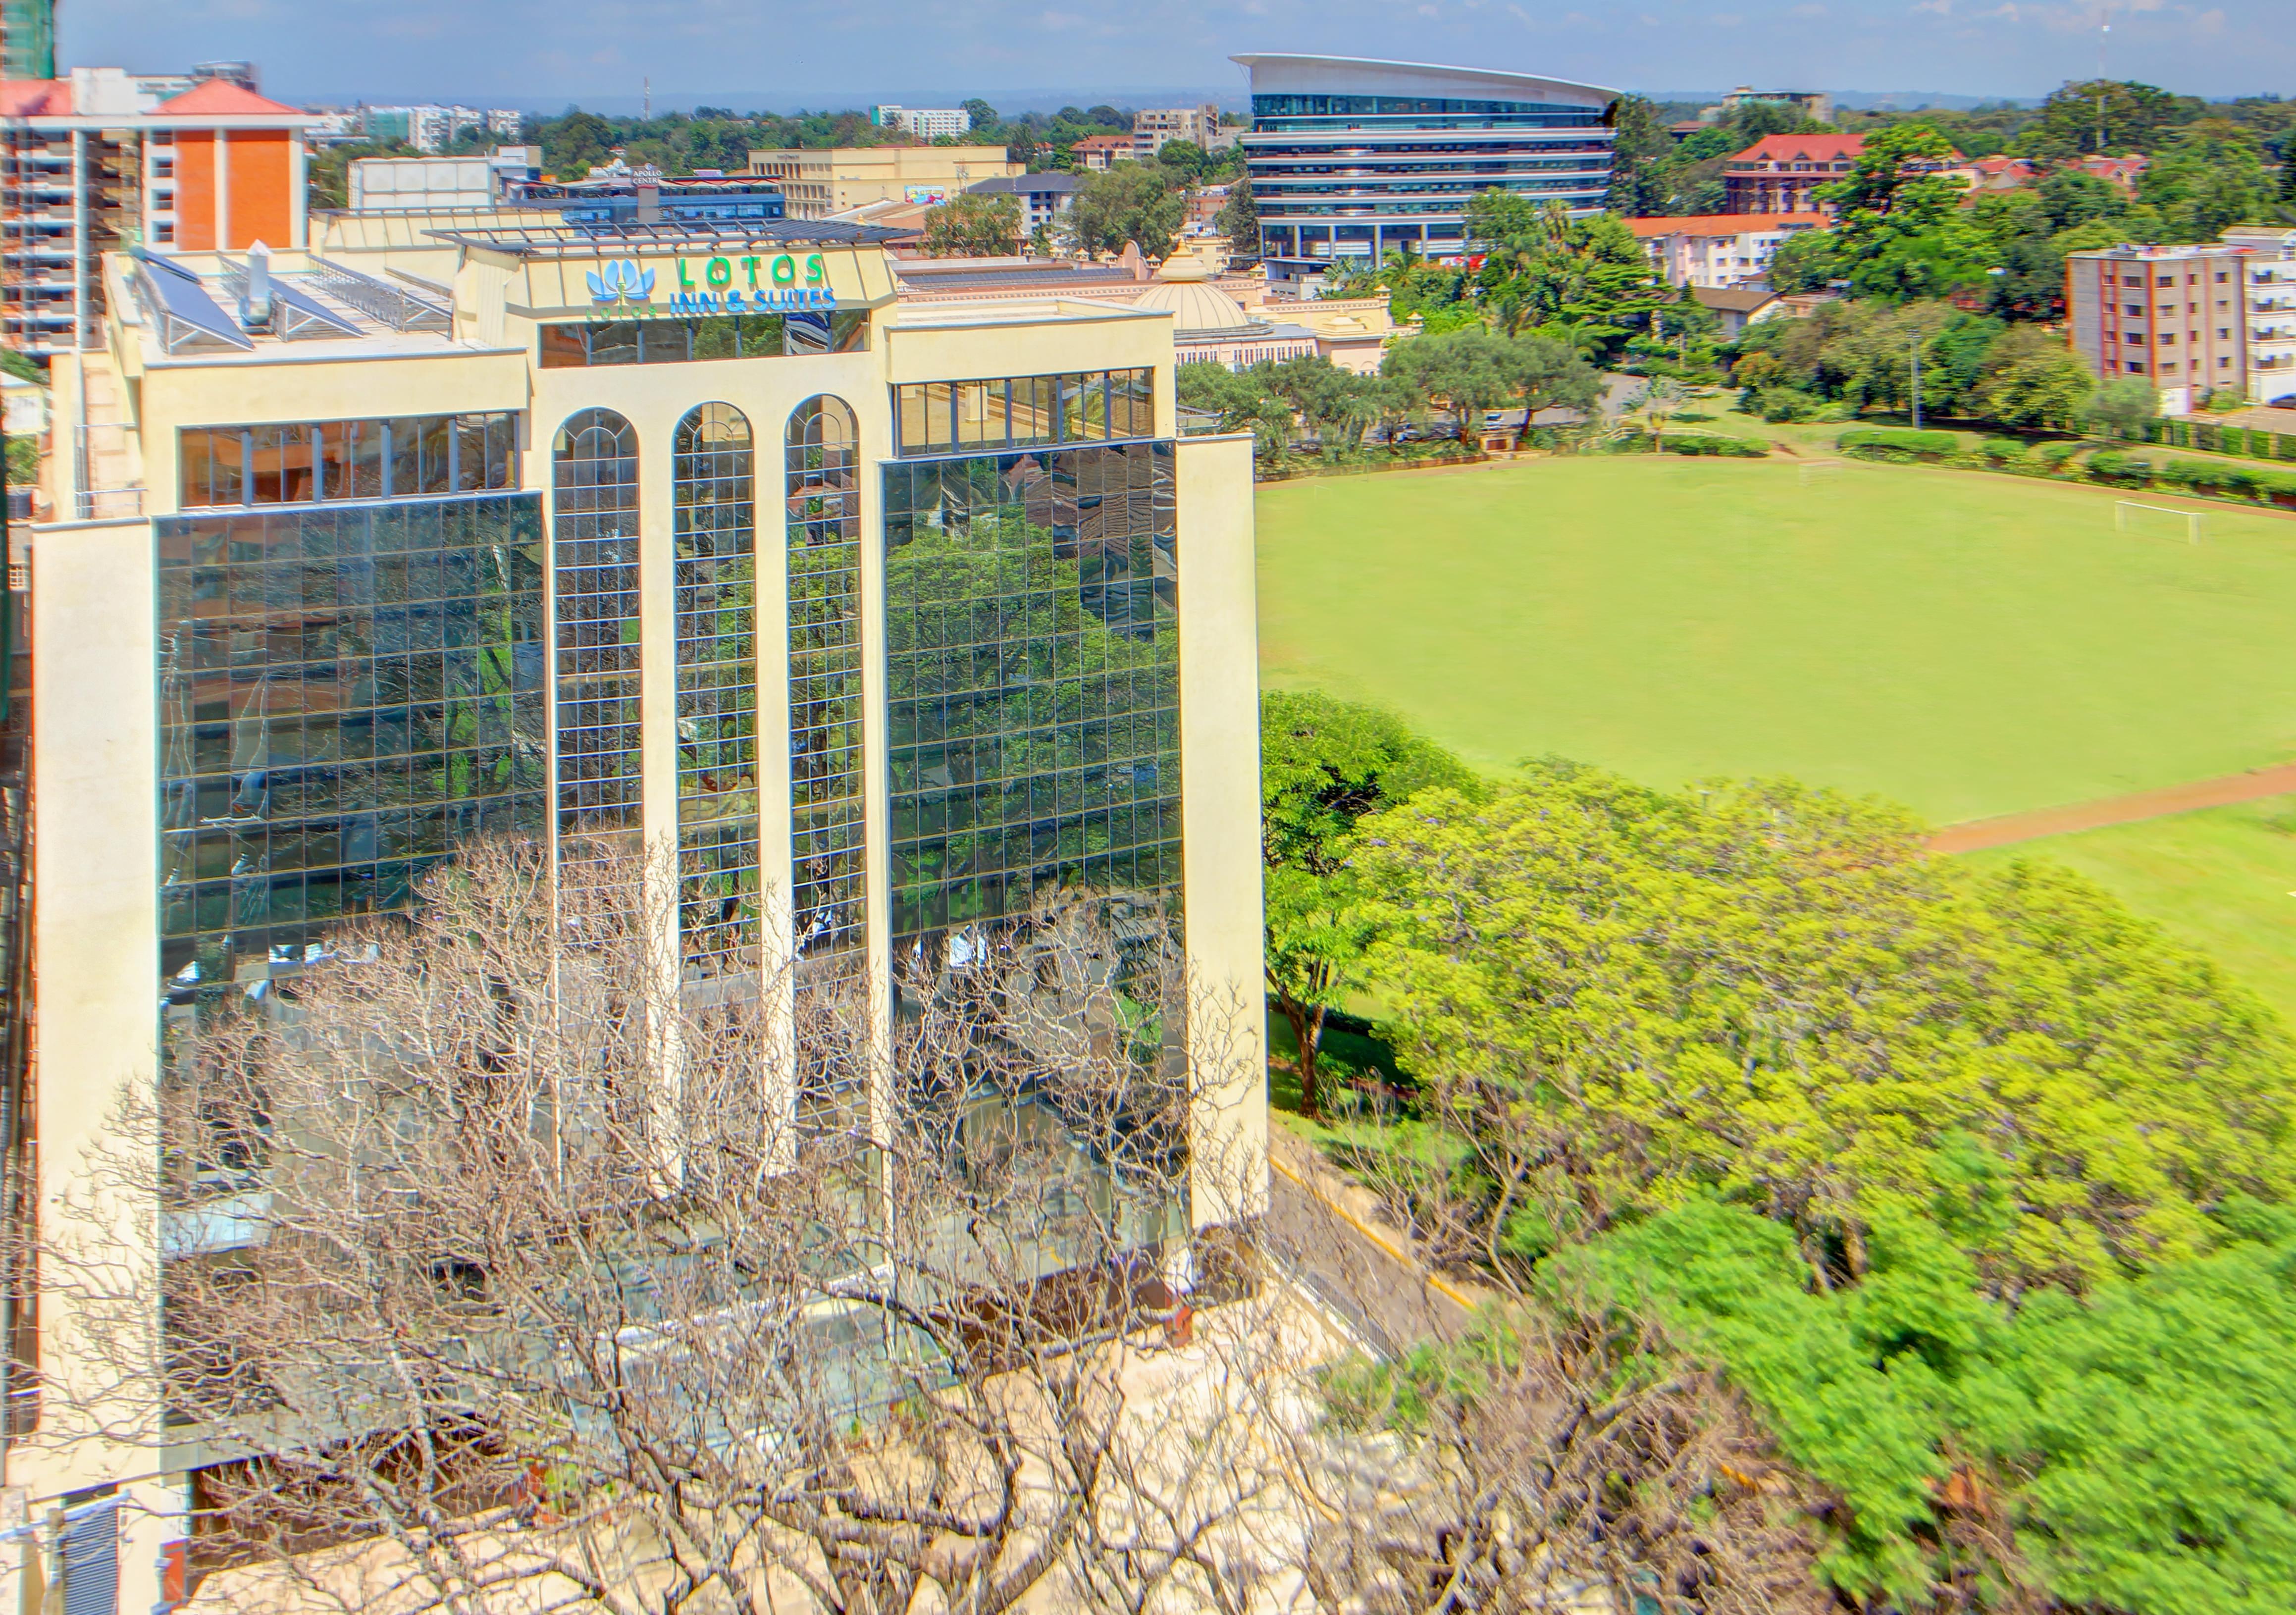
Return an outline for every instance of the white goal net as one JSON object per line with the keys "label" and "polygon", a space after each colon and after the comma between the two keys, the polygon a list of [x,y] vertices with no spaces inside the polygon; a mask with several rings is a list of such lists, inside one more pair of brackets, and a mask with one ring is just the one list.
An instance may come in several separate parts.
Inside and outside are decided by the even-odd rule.
{"label": "white goal net", "polygon": [[2115,501],[2116,531],[2140,536],[2182,539],[2195,545],[2202,541],[2205,530],[2205,513],[2199,511],[2127,500]]}

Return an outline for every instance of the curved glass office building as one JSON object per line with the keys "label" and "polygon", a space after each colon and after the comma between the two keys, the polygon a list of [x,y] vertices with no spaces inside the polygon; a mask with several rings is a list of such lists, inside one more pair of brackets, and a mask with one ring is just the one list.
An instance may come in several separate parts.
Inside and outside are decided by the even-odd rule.
{"label": "curved glass office building", "polygon": [[1253,127],[1242,139],[1271,281],[1295,281],[1316,274],[1334,257],[1380,258],[1404,247],[1439,259],[1464,252],[1465,208],[1482,191],[1498,187],[1585,212],[1600,208],[1611,179],[1617,91],[1532,75],[1337,57],[1250,54],[1232,58],[1251,72]]}

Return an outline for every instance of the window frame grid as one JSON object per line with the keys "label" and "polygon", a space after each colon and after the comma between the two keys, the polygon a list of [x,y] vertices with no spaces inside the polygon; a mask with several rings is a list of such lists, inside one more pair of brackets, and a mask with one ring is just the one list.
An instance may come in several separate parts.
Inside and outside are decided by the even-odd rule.
{"label": "window frame grid", "polygon": [[[679,880],[679,926],[685,966],[690,973],[723,973],[758,964],[760,843],[756,638],[757,563],[754,435],[746,414],[728,404],[698,405],[679,421],[673,447]],[[700,816],[703,804],[736,809]]]}
{"label": "window frame grid", "polygon": [[[556,711],[552,750],[557,770],[554,837],[561,865],[570,861],[570,844],[591,838],[635,843],[643,825],[643,693],[638,439],[628,420],[611,409],[587,408],[570,416],[554,437],[552,537],[553,662]],[[573,862],[599,861],[602,851],[570,855]]]}

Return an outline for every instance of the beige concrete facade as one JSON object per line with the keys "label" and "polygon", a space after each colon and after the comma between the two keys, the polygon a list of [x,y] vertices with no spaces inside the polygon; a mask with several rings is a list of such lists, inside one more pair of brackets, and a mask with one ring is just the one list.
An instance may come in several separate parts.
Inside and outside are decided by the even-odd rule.
{"label": "beige concrete facade", "polygon": [[[155,521],[180,513],[183,432],[193,429],[493,411],[518,417],[518,480],[552,522],[552,440],[569,416],[594,406],[619,413],[638,439],[644,835],[651,846],[675,845],[678,806],[672,434],[698,404],[730,404],[751,423],[757,484],[757,750],[766,934],[788,937],[791,833],[787,620],[780,481],[784,427],[802,402],[824,394],[844,400],[858,423],[868,957],[880,1015],[890,1003],[891,931],[882,465],[898,463],[893,389],[904,384],[1101,371],[1151,372],[1155,438],[1177,438],[1171,315],[1070,297],[905,307],[882,248],[831,242],[701,242],[680,250],[520,243],[532,220],[457,216],[320,220],[311,254],[277,252],[272,272],[352,328],[343,334],[167,343],[150,287],[128,258],[107,259],[111,313],[102,349],[57,360],[57,406],[78,408],[99,374],[113,381],[105,407],[131,447],[141,509],[124,519],[42,524],[29,537],[35,633],[38,1135],[45,1236],[125,1241],[136,1260],[156,1261],[157,1205],[148,1183],[91,1211],[82,1160],[108,1144],[119,1095],[152,1093],[159,1080],[161,799]],[[1223,1021],[1191,1022],[1199,1046],[1226,1074],[1201,1115],[1218,1157],[1193,1199],[1198,1226],[1255,1214],[1265,1202],[1265,1122],[1250,444],[1240,437],[1176,443],[1184,901],[1190,964]],[[58,1415],[10,1456],[9,1483],[28,1488],[33,1518],[62,1495],[110,1483],[143,1488],[122,1559],[119,1608],[152,1607],[161,1543],[179,1536],[185,1455],[131,1432],[149,1410],[124,1393],[121,1429],[100,1436]],[[542,327],[562,323],[703,319],[798,299],[866,323],[857,349],[681,362],[545,367]],[[452,303],[446,328],[396,329],[327,291],[316,257]],[[41,1312],[43,1369],[70,1361],[76,1315],[59,1299]],[[45,461],[47,509],[68,513],[82,499],[70,456]],[[589,277],[627,262],[603,299]]]}
{"label": "beige concrete facade", "polygon": [[758,150],[750,152],[748,173],[778,181],[785,197],[788,217],[819,220],[874,201],[941,201],[981,180],[1021,176],[1026,165],[1011,162],[1004,146],[890,146]]}

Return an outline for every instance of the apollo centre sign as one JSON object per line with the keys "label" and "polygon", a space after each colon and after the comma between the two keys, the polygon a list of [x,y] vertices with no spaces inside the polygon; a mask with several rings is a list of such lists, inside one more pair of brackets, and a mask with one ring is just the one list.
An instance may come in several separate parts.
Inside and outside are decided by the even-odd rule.
{"label": "apollo centre sign", "polygon": [[[613,260],[586,273],[593,304],[602,308],[661,311],[672,314],[768,314],[806,311],[828,312],[838,307],[824,257],[816,253],[676,258],[658,265],[645,265],[636,259]],[[668,290],[667,307],[656,301],[657,291]]]}

